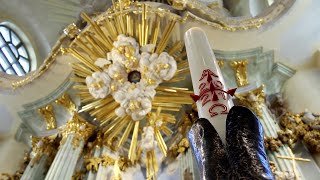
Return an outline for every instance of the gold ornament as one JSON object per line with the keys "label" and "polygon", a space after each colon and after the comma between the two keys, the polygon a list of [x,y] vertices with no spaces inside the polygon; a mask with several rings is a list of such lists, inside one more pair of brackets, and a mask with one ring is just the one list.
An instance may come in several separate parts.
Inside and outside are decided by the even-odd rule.
{"label": "gold ornament", "polygon": [[76,37],[81,31],[75,24],[76,23],[73,23],[69,25],[63,30],[64,34],[65,34],[70,38],[72,39]]}
{"label": "gold ornament", "polygon": [[277,138],[271,137],[265,137],[264,140],[265,149],[269,149],[269,150],[278,152],[280,147],[283,145],[281,141]]}
{"label": "gold ornament", "polygon": [[224,65],[224,60],[218,59],[217,62],[219,67],[222,68]]}
{"label": "gold ornament", "polygon": [[61,128],[60,130],[63,137],[64,138],[60,141],[63,143],[64,143],[67,137],[72,134],[74,136],[72,142],[74,148],[77,148],[79,145],[80,141],[86,141],[93,132],[95,128],[94,126],[90,124],[85,120],[77,113],[74,113],[73,117],[68,121],[64,128]]}
{"label": "gold ornament", "polygon": [[46,154],[50,158],[54,157],[57,149],[56,145],[57,137],[56,135],[52,135],[54,136],[42,137],[43,138],[33,136],[31,137],[32,151],[35,155],[31,160],[30,164],[32,166],[38,163],[43,154]]}
{"label": "gold ornament", "polygon": [[112,180],[122,180],[121,173],[118,162],[118,160],[116,160],[114,166],[114,168]]}
{"label": "gold ornament", "polygon": [[109,156],[108,156],[105,154],[103,154],[102,157],[102,165],[105,167],[109,166],[114,165],[115,161],[114,159]]}
{"label": "gold ornament", "polygon": [[235,61],[231,61],[230,63],[231,68],[232,67],[234,71],[237,84],[240,87],[245,86],[249,84],[249,82],[247,78],[247,68],[248,60],[239,60]]}
{"label": "gold ornament", "polygon": [[[113,4],[113,6],[104,13],[92,19],[87,15],[82,12],[81,16],[88,24],[86,30],[78,34],[69,47],[64,49],[64,52],[73,56],[79,60],[78,64],[73,62],[72,66],[75,76],[71,79],[78,83],[73,87],[78,90],[77,94],[80,96],[82,105],[80,112],[86,111],[103,127],[102,131],[104,134],[104,143],[112,149],[117,150],[130,138],[130,144],[128,152],[128,158],[132,163],[136,163],[140,159],[138,142],[142,127],[148,125],[154,126],[156,139],[162,153],[166,156],[168,150],[165,142],[163,136],[171,136],[172,130],[166,125],[175,123],[176,119],[172,114],[180,111],[183,105],[187,104],[191,105],[193,102],[189,95],[193,92],[186,88],[173,86],[169,83],[183,81],[186,75],[190,74],[183,43],[176,38],[172,38],[177,25],[180,23],[180,17],[165,10],[154,7],[143,3],[128,1],[120,1]],[[156,45],[151,51],[159,55],[165,51],[176,60],[177,70],[172,79],[164,81],[165,85],[161,84],[155,89],[156,94],[152,102],[152,107],[149,117],[148,115],[141,120],[135,121],[127,114],[122,117],[118,117],[114,111],[121,105],[114,100],[113,95],[108,95],[104,98],[100,99],[95,99],[90,93],[86,84],[86,78],[96,72],[101,72],[104,70],[95,64],[98,58],[106,58],[107,53],[114,49],[114,43],[121,34],[133,38],[138,42],[140,47],[149,44]],[[117,47],[116,51],[121,54],[127,59],[124,63],[127,73],[132,71],[140,61],[134,57],[134,48],[130,45]],[[137,101],[133,101],[128,104],[130,111],[135,111],[144,105]],[[112,78],[120,82],[127,81],[127,77],[123,77],[120,72],[114,73]],[[162,63],[155,67],[155,71],[167,70],[171,66],[167,63]],[[163,124],[160,126],[155,126],[154,118],[162,118]],[[153,79],[149,78],[145,80],[150,85],[155,85],[158,83]],[[151,159],[153,165],[156,160],[151,151],[147,156]],[[146,67],[141,69],[141,78],[145,78],[144,72],[150,70]],[[111,84],[110,91],[114,92],[118,90],[116,84]],[[149,168],[149,175],[154,174],[156,168]],[[101,89],[101,84],[92,84],[97,89]],[[131,87],[132,90],[137,87]]]}
{"label": "gold ornament", "polygon": [[102,160],[101,159],[97,157],[92,157],[94,158],[86,159],[85,161],[86,165],[86,169],[89,171],[93,171],[97,172],[98,170],[98,168]]}
{"label": "gold ornament", "polygon": [[64,94],[59,98],[55,101],[58,104],[65,107],[70,113],[74,113],[72,112],[76,111],[76,106],[72,100],[71,100],[70,96],[66,93]]}
{"label": "gold ornament", "polygon": [[253,111],[259,118],[262,118],[263,112],[262,114],[261,105],[264,104],[265,104],[265,98],[264,87],[263,85],[258,88],[254,90],[244,93],[239,94],[235,94],[235,96],[239,102],[239,104],[247,107]]}
{"label": "gold ornament", "polygon": [[39,108],[38,111],[43,117],[45,119],[47,127],[46,125],[46,128],[47,130],[51,130],[56,128],[56,121],[55,116],[53,111],[53,107],[52,105],[48,105],[42,108]]}
{"label": "gold ornament", "polygon": [[315,117],[314,121],[307,124],[302,120],[304,113],[297,113],[295,114],[291,112],[286,112],[280,119],[280,123],[284,130],[278,132],[279,138],[280,138],[282,142],[287,144],[291,147],[293,147],[294,143],[299,139],[303,139],[306,143],[309,149],[313,152],[320,152],[320,143],[319,139],[320,135],[319,129],[314,128],[320,125],[320,120],[319,115]]}

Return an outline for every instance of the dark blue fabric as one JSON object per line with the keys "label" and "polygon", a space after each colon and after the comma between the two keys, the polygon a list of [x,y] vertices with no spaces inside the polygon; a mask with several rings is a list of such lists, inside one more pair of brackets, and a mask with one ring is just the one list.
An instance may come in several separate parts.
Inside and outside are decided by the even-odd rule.
{"label": "dark blue fabric", "polygon": [[226,152],[223,144],[218,134],[214,128],[208,120],[204,119],[199,119],[192,126],[188,137],[193,151],[197,161],[198,166],[202,179],[211,180],[211,179],[215,180],[222,179],[228,179],[227,177],[229,173],[229,167],[230,167]]}
{"label": "dark blue fabric", "polygon": [[201,179],[210,180],[267,180],[273,180],[274,178],[270,167],[267,158],[264,148],[264,135],[262,126],[255,114],[245,107],[239,106],[235,106],[231,108],[227,117],[226,148],[223,144],[218,134],[209,121],[203,118],[196,121],[191,128],[188,136],[190,144],[196,158],[199,170],[201,175]]}
{"label": "dark blue fabric", "polygon": [[226,146],[229,156],[230,163],[235,172],[234,176],[236,176],[240,179],[274,179],[271,169],[268,162],[264,147],[264,135],[263,128],[259,120],[256,116],[252,111],[245,107],[239,106],[235,106],[230,109],[227,119],[226,127],[227,131],[226,133],[227,146]]}

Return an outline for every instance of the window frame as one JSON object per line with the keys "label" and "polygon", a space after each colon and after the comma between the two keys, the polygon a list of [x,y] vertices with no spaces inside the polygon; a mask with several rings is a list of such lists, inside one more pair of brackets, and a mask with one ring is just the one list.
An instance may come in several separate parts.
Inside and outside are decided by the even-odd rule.
{"label": "window frame", "polygon": [[[6,38],[2,32],[0,32],[0,41],[2,41],[0,48],[0,55],[7,67],[3,67],[2,63],[1,65],[0,63],[0,68],[2,72],[7,74],[12,75],[24,76],[31,71],[31,68],[32,64],[29,51],[27,46],[24,41],[20,36],[14,29],[7,25],[3,23],[0,23],[0,27],[4,28],[8,30],[9,40],[6,40]],[[28,62],[28,68],[26,71],[24,68],[21,62],[20,63],[21,58]],[[28,57],[26,57],[20,53],[19,52],[19,48],[20,48],[23,47],[26,55]],[[18,43],[16,46],[14,43],[13,37],[14,35],[17,41],[18,39]],[[10,46],[14,46],[16,52],[14,52],[13,48]],[[10,70],[14,73],[9,73],[6,71],[11,71]],[[3,49],[6,49],[6,53],[5,53]],[[7,57],[10,56],[10,59]],[[11,59],[12,63],[10,60]]]}

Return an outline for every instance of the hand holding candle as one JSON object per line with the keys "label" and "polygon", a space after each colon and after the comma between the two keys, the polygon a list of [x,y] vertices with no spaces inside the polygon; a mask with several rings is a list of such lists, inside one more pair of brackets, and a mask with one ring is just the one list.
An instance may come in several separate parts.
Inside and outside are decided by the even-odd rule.
{"label": "hand holding candle", "polygon": [[229,95],[233,95],[236,89],[227,89],[219,67],[213,52],[204,31],[199,28],[192,28],[186,32],[185,37],[185,41],[187,53],[194,91],[194,95],[191,96],[195,101],[197,105],[198,110],[199,118],[207,118],[217,131],[223,142],[225,142],[226,123],[226,119],[228,112],[233,105],[233,103]]}

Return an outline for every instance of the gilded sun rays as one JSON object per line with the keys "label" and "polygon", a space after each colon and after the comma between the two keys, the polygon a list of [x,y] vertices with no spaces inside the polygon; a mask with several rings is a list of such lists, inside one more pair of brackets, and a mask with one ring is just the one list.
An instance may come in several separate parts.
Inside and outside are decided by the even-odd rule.
{"label": "gilded sun rays", "polygon": [[[115,149],[121,148],[129,140],[128,158],[133,162],[138,161],[142,152],[146,154],[146,164],[148,177],[154,177],[158,169],[155,157],[155,147],[159,149],[165,157],[168,149],[163,136],[170,136],[173,130],[169,128],[167,124],[173,124],[177,121],[174,114],[180,111],[183,105],[193,103],[188,88],[174,86],[178,82],[184,81],[189,72],[189,68],[183,43],[174,36],[174,32],[179,23],[179,18],[174,16],[165,16],[166,11],[155,10],[155,8],[142,3],[126,3],[121,1],[116,3],[105,13],[93,18],[85,14],[80,15],[89,24],[74,40],[69,48],[64,50],[80,61],[71,65],[74,71],[72,79],[77,84],[73,86],[77,90],[82,102],[82,107],[80,111],[86,111],[97,121],[103,129],[105,143]],[[147,147],[143,149],[143,142],[148,143],[148,137],[155,141],[151,149]]]}

